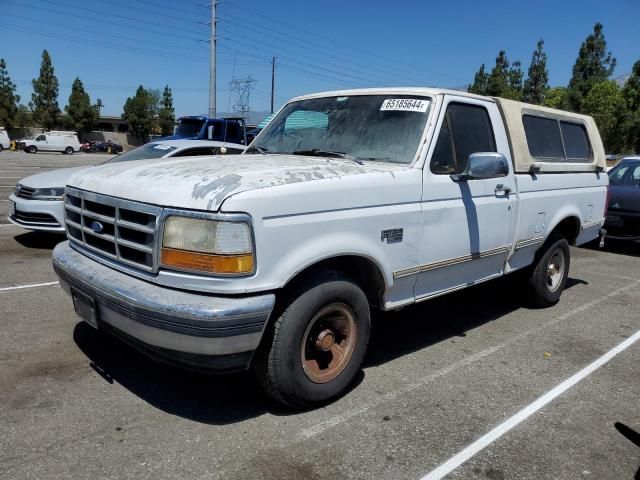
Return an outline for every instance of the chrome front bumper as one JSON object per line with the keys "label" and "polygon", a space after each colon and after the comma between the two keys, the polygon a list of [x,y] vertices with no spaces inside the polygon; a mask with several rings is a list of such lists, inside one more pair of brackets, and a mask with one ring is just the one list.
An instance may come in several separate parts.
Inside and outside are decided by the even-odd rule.
{"label": "chrome front bumper", "polygon": [[[176,363],[205,366],[215,369],[232,370],[247,368],[253,352],[259,345],[263,332],[275,302],[275,294],[235,297],[192,293],[158,286],[117,271],[85,256],[72,248],[68,241],[60,244],[53,250],[53,266],[63,288],[69,295],[77,291],[94,300],[98,327],[118,334],[147,353],[156,353],[165,359]],[[211,361],[211,357],[225,358],[222,362]]]}

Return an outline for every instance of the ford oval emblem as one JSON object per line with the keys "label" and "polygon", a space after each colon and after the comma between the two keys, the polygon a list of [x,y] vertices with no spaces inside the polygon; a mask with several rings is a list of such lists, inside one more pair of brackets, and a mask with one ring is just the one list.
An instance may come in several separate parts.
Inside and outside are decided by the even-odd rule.
{"label": "ford oval emblem", "polygon": [[91,229],[96,233],[102,233],[104,229],[104,225],[97,221],[93,221],[91,224]]}

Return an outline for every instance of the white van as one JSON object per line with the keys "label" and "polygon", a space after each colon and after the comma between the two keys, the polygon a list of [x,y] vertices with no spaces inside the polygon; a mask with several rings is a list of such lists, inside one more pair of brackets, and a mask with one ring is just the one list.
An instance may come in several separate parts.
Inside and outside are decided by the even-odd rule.
{"label": "white van", "polygon": [[49,151],[60,152],[64,154],[72,154],[80,150],[80,145],[77,136],[74,132],[53,131],[39,134],[32,138],[28,139],[24,139],[17,143],[18,148],[28,153],[36,153],[39,151]]}
{"label": "white van", "polygon": [[9,149],[10,147],[10,140],[7,131],[2,127],[0,127],[0,152],[4,149]]}

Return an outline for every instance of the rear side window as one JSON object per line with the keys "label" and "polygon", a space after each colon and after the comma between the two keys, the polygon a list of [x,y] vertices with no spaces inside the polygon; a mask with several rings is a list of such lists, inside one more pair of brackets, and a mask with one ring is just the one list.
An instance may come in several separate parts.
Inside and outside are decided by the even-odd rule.
{"label": "rear side window", "polygon": [[565,148],[567,160],[573,162],[590,162],[592,157],[590,145],[587,136],[586,130],[583,125],[561,121],[560,126]]}
{"label": "rear side window", "polygon": [[450,103],[447,108],[445,116],[431,161],[431,172],[438,174],[458,174],[463,172],[470,154],[481,152],[496,152],[495,138],[488,113],[484,107],[476,105],[457,103]]}
{"label": "rear side window", "polygon": [[592,154],[585,127],[583,125],[554,119],[529,115],[523,115],[523,123],[528,146],[531,156],[549,162],[591,162]]}
{"label": "rear side window", "polygon": [[527,115],[523,117],[524,127],[530,154],[534,157],[552,161],[564,161],[564,153],[560,131],[557,120]]}

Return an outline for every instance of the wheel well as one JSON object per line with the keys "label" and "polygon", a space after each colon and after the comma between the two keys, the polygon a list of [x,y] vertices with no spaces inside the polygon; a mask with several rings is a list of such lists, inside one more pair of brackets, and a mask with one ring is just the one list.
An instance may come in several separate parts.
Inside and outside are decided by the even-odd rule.
{"label": "wheel well", "polygon": [[322,272],[331,271],[336,271],[341,272],[352,278],[365,293],[371,306],[382,307],[385,288],[385,283],[383,275],[377,265],[372,261],[366,258],[354,255],[335,257],[323,260],[304,269],[287,282],[284,288],[286,289]]}
{"label": "wheel well", "polygon": [[580,226],[581,226],[579,218],[574,216],[572,216],[564,219],[552,230],[551,234],[558,233],[564,236],[568,241],[573,246],[580,232]]}

